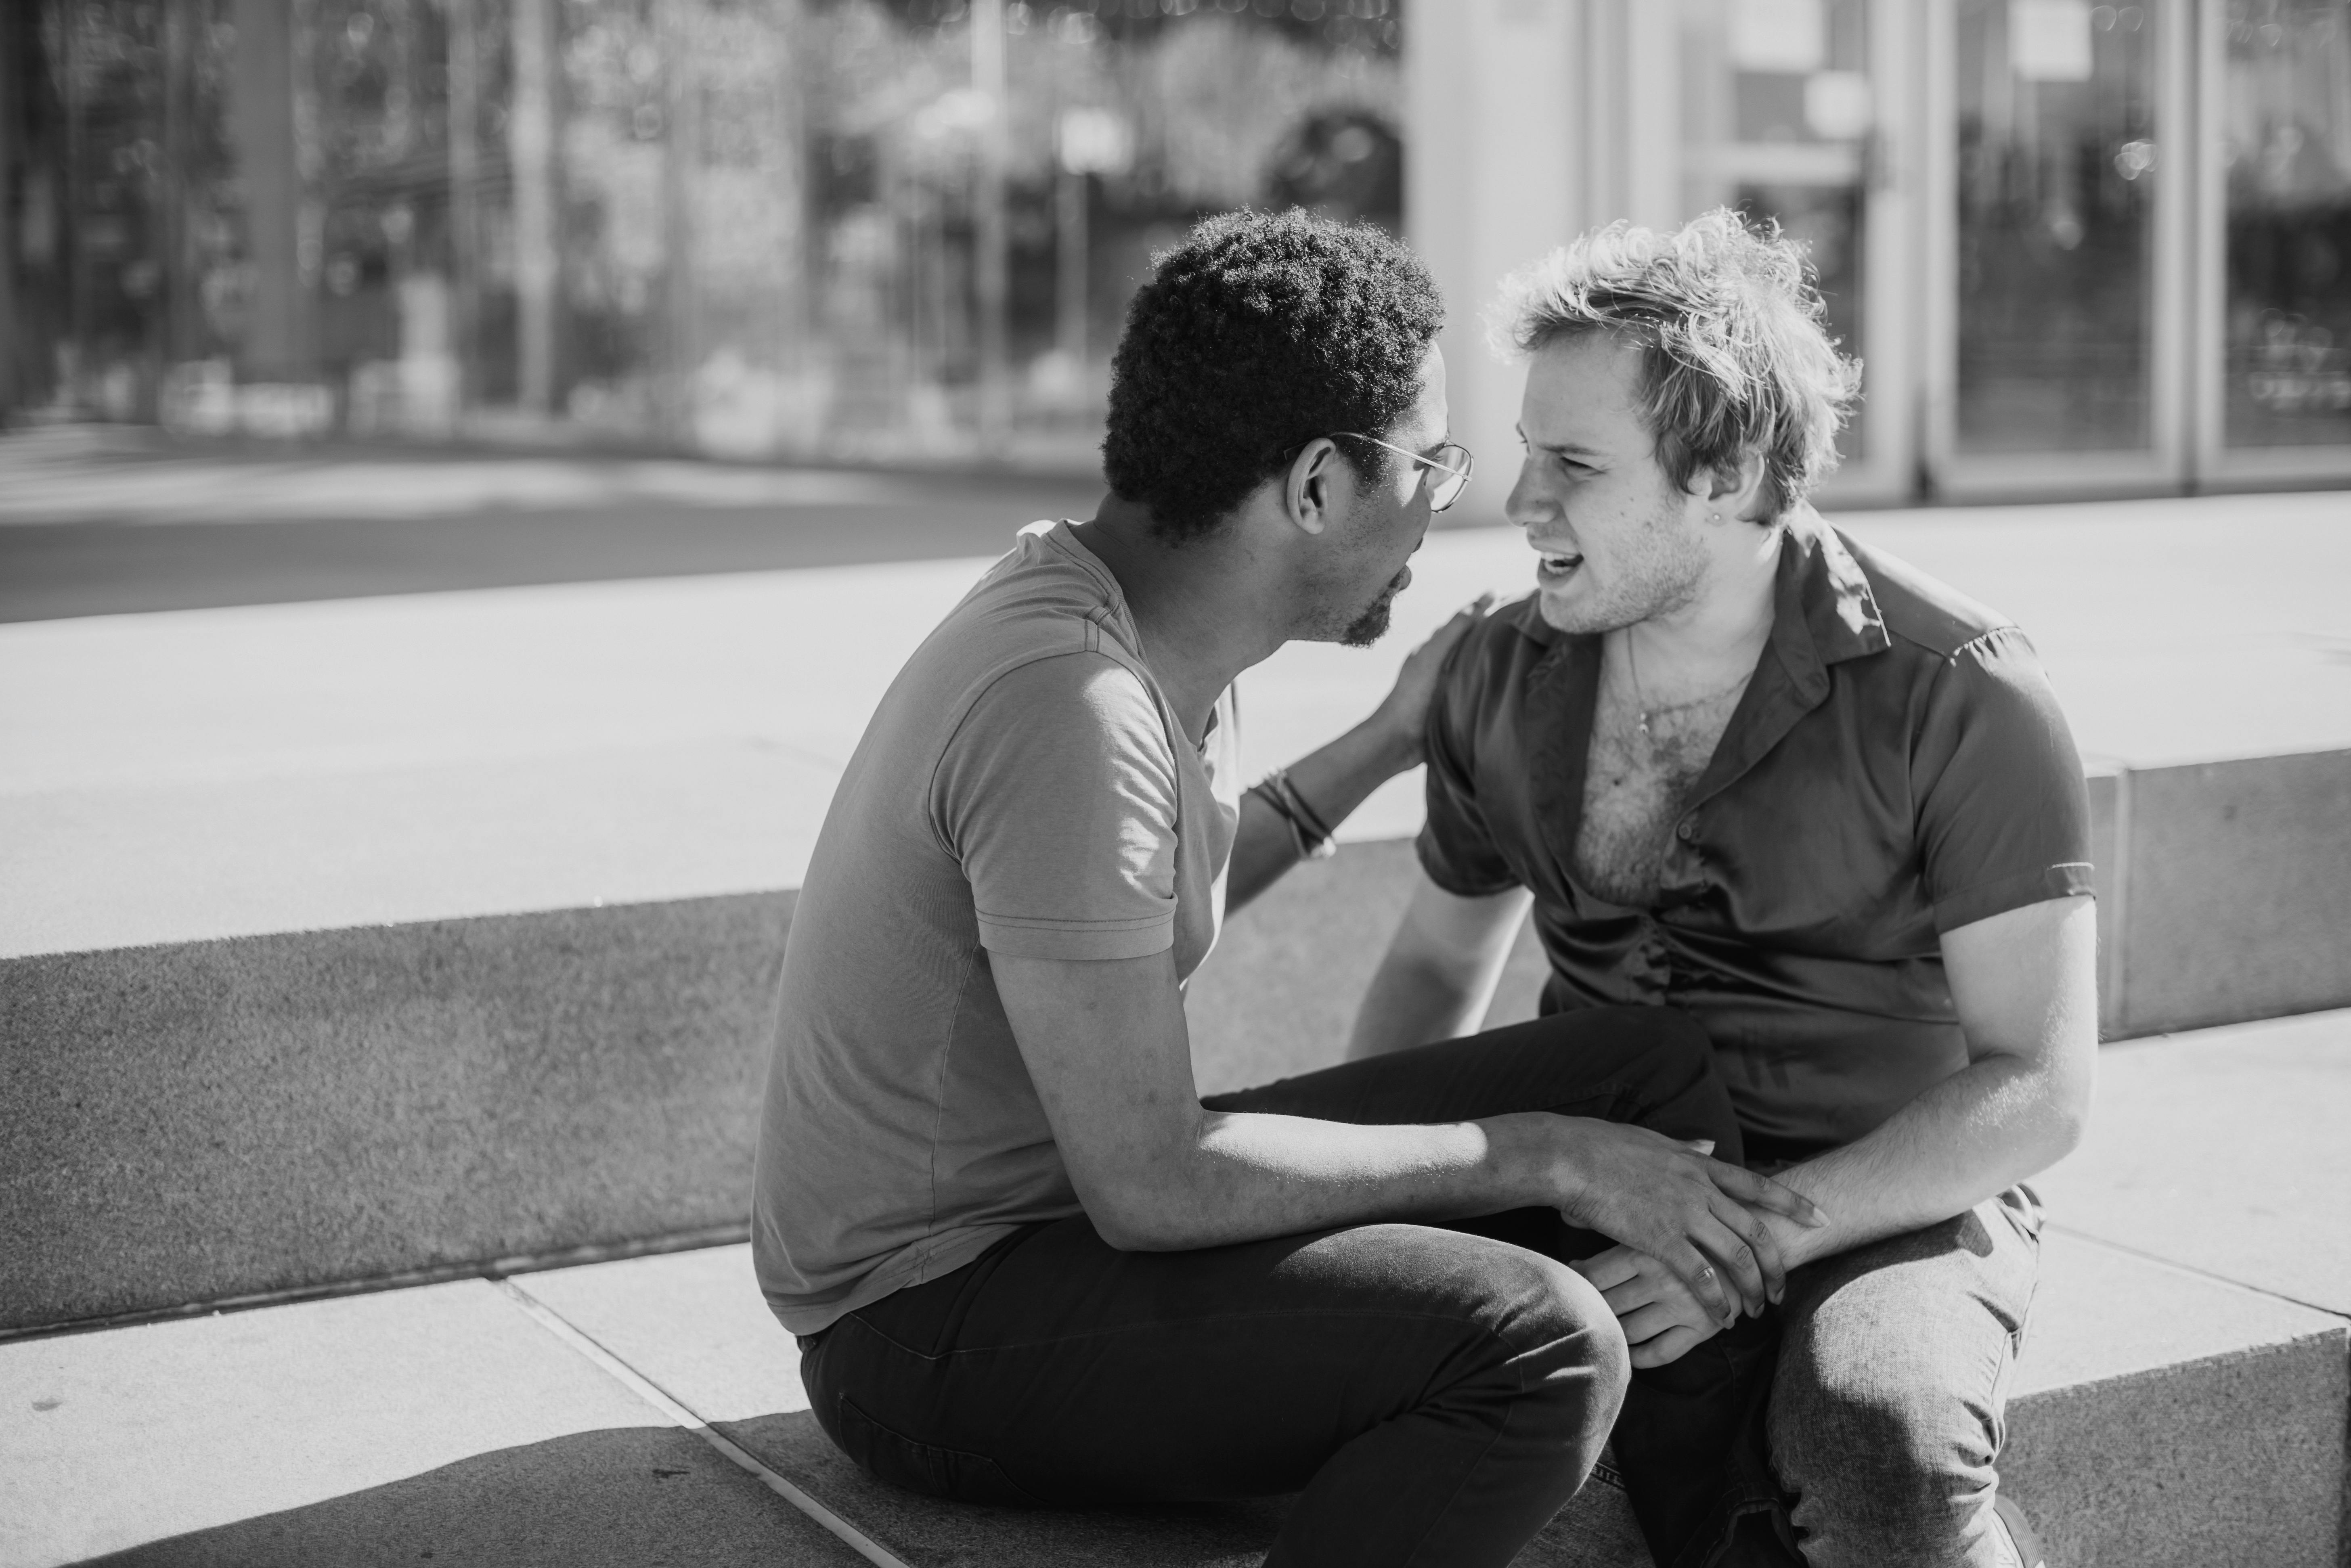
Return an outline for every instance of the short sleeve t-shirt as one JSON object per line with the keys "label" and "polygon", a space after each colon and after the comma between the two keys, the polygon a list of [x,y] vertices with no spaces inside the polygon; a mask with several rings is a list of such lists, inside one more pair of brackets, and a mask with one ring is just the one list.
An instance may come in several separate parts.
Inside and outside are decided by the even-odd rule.
{"label": "short sleeve t-shirt", "polygon": [[1856,1139],[1969,1061],[1939,952],[1943,933],[2023,905],[2090,892],[2087,802],[2082,766],[2062,710],[2029,642],[2014,624],[1894,558],[1844,537],[1805,510],[1791,519],[1780,560],[1772,634],[1711,761],[1688,795],[1664,851],[1658,897],[1649,908],[1617,906],[1584,886],[1574,864],[1601,661],[1601,640],[1549,628],[1531,600],[1498,610],[1447,655],[1427,725],[1427,816],[1417,854],[1436,884],[1464,897],[1530,888],[1534,927],[1552,966],[1542,1009],[1655,1003],[1687,1010],[1708,1030],[1719,1071],[1752,1145],[1794,1151]]}
{"label": "short sleeve t-shirt", "polygon": [[1015,1227],[1081,1211],[992,980],[989,955],[1099,961],[1172,951],[1179,977],[1188,977],[1216,941],[1238,811],[1238,727],[1228,690],[1201,744],[1189,741],[1139,654],[1140,641],[1115,579],[1063,523],[1027,532],[919,648],[885,695],[836,789],[791,918],[756,1170],[753,1256],[763,1291],[787,1329],[807,1334],[881,1297],[963,1266]]}

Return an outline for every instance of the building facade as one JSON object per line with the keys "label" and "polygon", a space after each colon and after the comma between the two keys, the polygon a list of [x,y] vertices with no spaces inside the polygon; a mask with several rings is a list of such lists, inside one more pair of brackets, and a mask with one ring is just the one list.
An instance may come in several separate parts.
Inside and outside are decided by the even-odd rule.
{"label": "building facade", "polygon": [[[2351,482],[2351,0],[28,0],[0,6],[0,415],[137,421],[244,435],[622,441],[747,458],[1086,463],[1098,434],[1110,343],[1152,251],[1220,207],[1296,204],[1404,228],[1447,287],[1456,424],[1494,476],[1511,471],[1519,373],[1485,351],[1478,315],[1500,276],[1600,222],[1669,225],[1721,204],[1775,219],[1809,246],[1838,338],[1865,362],[1865,398],[1826,499],[1842,504],[2171,492]],[[1467,505],[1495,517],[1507,486],[1489,480]]]}
{"label": "building facade", "polygon": [[1489,464],[1513,452],[1518,376],[1484,351],[1476,308],[1499,276],[1590,225],[1621,218],[1664,226],[1719,204],[1774,218],[1810,246],[1838,338],[1865,362],[1865,398],[1825,498],[1840,505],[2165,493],[2351,483],[2351,5],[2342,0],[2153,0],[2122,7],[2074,0],[1459,0],[1416,10],[1406,43],[1407,229],[1457,301],[1450,344],[1457,427]]}
{"label": "building facade", "polygon": [[1121,311],[1151,256],[1206,212],[1294,203],[1394,227],[1400,224],[1400,0],[20,0],[0,13],[0,410],[14,420],[106,419],[244,436],[622,443],[738,458],[1089,463]]}

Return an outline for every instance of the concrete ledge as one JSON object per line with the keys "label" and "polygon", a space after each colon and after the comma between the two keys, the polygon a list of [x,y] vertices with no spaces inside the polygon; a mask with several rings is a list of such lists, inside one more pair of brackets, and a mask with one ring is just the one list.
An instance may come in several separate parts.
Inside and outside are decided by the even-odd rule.
{"label": "concrete ledge", "polygon": [[272,936],[11,960],[0,978],[0,1328],[16,1328],[733,1224],[746,1214],[765,1030],[792,896],[784,894]]}
{"label": "concrete ledge", "polygon": [[[2016,1371],[2003,1474],[2064,1568],[2201,1568],[2212,1563],[2262,1563],[2267,1568],[2336,1568],[2346,1385],[2346,1328],[2328,1315],[2077,1238],[2048,1238],[2031,1335]],[[1203,1568],[1255,1563],[1280,1525],[1280,1500],[1128,1513],[1029,1513],[964,1507],[897,1490],[869,1479],[829,1444],[808,1411],[793,1351],[750,1289],[747,1249],[731,1249],[528,1276],[519,1287],[915,1568],[1003,1561],[1061,1568],[1113,1562]],[[1648,1568],[1625,1496],[1604,1469],[1519,1558],[1520,1568]]]}
{"label": "concrete ledge", "polygon": [[[0,963],[0,1331],[739,1224],[746,1212],[767,1018],[794,894],[779,892],[36,956]],[[2097,782],[2098,833],[2118,850],[2104,871],[2109,1033],[2168,1025],[2183,1013],[2230,1021],[2351,1001],[2351,751],[2111,774]],[[1196,1075],[1211,1092],[1332,1061],[1416,874],[1409,841],[1386,840],[1301,868],[1238,917],[1191,988]],[[1523,930],[1489,1022],[1531,1017],[1544,966]]]}
{"label": "concrete ledge", "polygon": [[2351,751],[2337,750],[2135,770],[2121,774],[2120,864],[2125,880],[2116,1035],[2145,1035],[2351,1004]]}
{"label": "concrete ledge", "polygon": [[2002,1481],[2041,1529],[2052,1563],[2069,1568],[2127,1568],[2148,1563],[2293,1563],[2331,1568],[2344,1539],[2345,1417],[2351,1409],[2351,1333],[2340,1318],[2061,1231],[2044,1236],[2040,1282],[2012,1394]]}

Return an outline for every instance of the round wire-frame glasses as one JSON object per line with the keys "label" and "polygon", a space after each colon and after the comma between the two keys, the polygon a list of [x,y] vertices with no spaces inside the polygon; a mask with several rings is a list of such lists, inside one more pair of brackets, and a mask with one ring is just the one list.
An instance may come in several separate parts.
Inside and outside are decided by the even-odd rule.
{"label": "round wire-frame glasses", "polygon": [[1428,495],[1431,512],[1442,512],[1457,501],[1468,486],[1474,469],[1474,455],[1458,443],[1447,442],[1439,445],[1433,455],[1425,455],[1362,433],[1336,432],[1332,435],[1364,441],[1400,455],[1434,472],[1437,476],[1429,485]]}

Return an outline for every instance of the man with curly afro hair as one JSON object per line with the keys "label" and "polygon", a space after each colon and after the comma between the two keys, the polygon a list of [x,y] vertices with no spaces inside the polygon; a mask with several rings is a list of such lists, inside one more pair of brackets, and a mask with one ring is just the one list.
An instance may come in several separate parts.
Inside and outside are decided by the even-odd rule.
{"label": "man with curly afro hair", "polygon": [[1468,482],[1469,455],[1448,441],[1439,300],[1423,267],[1387,235],[1292,214],[1216,218],[1158,260],[1119,346],[1105,461],[1113,490],[1092,520],[1033,526],[919,648],[884,697],[835,793],[789,934],[757,1173],[753,1249],[763,1293],[799,1343],[815,1417],[844,1452],[881,1479],[973,1503],[1065,1506],[1297,1494],[1268,1559],[1279,1563],[1504,1565],[1580,1487],[1598,1458],[1629,1377],[1625,1339],[1600,1292],[1566,1264],[1614,1240],[1669,1262],[1699,1297],[1731,1313],[1777,1289],[1760,1211],[1809,1217],[1802,1199],[1706,1152],[1736,1126],[1697,1029],[1660,1009],[1592,1009],[1203,1100],[1194,1079],[1182,990],[1222,919],[1301,860],[1329,852],[1332,828],[1383,781],[1416,764],[1437,668],[1484,611],[1472,604],[1407,660],[1394,690],[1353,731],[1241,791],[1234,680],[1292,638],[1366,643],[1379,635],[1430,520]]}

